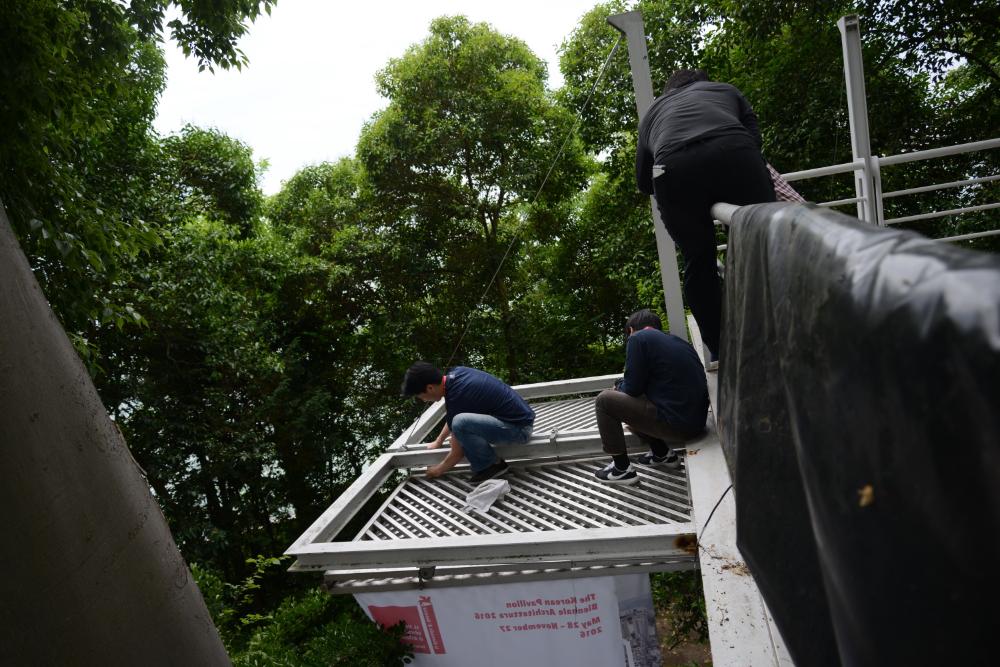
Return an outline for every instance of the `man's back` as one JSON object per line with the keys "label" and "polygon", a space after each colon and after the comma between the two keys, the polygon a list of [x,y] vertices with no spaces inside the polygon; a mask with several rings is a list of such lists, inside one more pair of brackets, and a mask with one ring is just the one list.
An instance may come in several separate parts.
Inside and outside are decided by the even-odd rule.
{"label": "man's back", "polygon": [[528,424],[534,420],[534,412],[521,397],[505,383],[494,376],[481,370],[460,366],[452,369],[447,373],[445,386],[446,418],[450,426],[455,415],[462,413],[489,414],[501,420],[515,424]]}
{"label": "man's back", "polygon": [[652,166],[663,162],[668,155],[691,143],[712,137],[739,134],[750,136],[760,146],[761,139],[755,114],[739,90],[727,83],[708,81],[699,81],[678,89],[671,90],[656,99],[645,115],[639,127],[637,161],[637,184],[640,190],[652,194]]}
{"label": "man's back", "polygon": [[627,343],[625,379],[622,389],[625,393],[635,396],[644,395],[654,404],[661,419],[678,429],[690,433],[700,432],[704,428],[708,407],[707,383],[702,363],[691,345],[677,337],[653,328],[647,328],[631,334]]}

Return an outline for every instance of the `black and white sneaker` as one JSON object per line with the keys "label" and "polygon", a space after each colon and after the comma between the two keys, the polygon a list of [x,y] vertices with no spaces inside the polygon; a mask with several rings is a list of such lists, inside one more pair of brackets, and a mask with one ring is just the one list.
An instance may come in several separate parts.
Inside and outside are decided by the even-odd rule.
{"label": "black and white sneaker", "polygon": [[645,453],[635,457],[634,461],[640,465],[652,467],[653,466],[664,467],[670,469],[676,469],[680,467],[681,463],[680,459],[674,451],[671,451],[666,454],[659,457],[650,452]]}
{"label": "black and white sneaker", "polygon": [[595,472],[595,475],[599,481],[611,484],[619,484],[630,485],[640,482],[637,473],[630,467],[623,471],[618,469],[613,462],[603,468]]}
{"label": "black and white sneaker", "polygon": [[717,372],[719,368],[719,359],[717,354],[711,352],[708,347],[703,344],[703,348],[705,363],[705,368],[707,372]]}
{"label": "black and white sneaker", "polygon": [[473,484],[477,485],[487,480],[502,476],[509,472],[509,466],[504,459],[500,458],[495,463],[480,471],[472,475],[469,481]]}

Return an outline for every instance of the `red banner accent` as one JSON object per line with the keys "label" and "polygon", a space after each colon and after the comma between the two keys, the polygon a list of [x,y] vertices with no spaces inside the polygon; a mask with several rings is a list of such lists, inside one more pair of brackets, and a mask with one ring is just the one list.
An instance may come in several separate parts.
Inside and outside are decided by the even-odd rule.
{"label": "red banner accent", "polygon": [[[420,612],[416,606],[378,606],[370,605],[368,608],[374,621],[386,627],[391,627],[402,621],[407,625],[402,641],[410,645],[415,653],[432,653],[420,619]],[[436,623],[434,632],[437,632]],[[438,642],[441,637],[438,633]]]}
{"label": "red banner accent", "polygon": [[443,640],[430,597],[431,596],[420,596],[419,599],[420,610],[435,654],[446,654]]}

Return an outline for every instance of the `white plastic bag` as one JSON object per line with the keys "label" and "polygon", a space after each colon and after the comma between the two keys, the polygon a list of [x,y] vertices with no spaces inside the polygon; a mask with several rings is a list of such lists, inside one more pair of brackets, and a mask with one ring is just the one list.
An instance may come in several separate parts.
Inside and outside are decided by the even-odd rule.
{"label": "white plastic bag", "polygon": [[463,511],[468,512],[473,510],[485,514],[495,502],[509,492],[510,488],[509,481],[502,479],[491,479],[483,482],[468,493]]}

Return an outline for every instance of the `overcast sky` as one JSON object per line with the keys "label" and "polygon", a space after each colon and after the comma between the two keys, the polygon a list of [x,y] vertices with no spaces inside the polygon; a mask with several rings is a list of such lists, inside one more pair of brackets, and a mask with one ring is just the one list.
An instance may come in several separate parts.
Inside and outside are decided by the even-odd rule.
{"label": "overcast sky", "polygon": [[282,183],[304,166],[353,154],[363,123],[386,102],[375,93],[374,75],[392,57],[400,56],[408,46],[426,38],[430,21],[437,16],[463,14],[476,22],[485,21],[501,32],[518,37],[549,65],[549,87],[561,86],[557,50],[583,16],[599,0],[379,0],[343,2],[328,0],[280,0],[273,11],[257,20],[239,45],[251,62],[243,71],[198,72],[195,62],[186,58],[171,41],[166,46],[168,84],[159,104],[156,128],[162,135],[178,131],[185,123],[215,128],[252,146],[256,161],[266,158],[271,164],[261,184],[266,195],[278,192]]}

